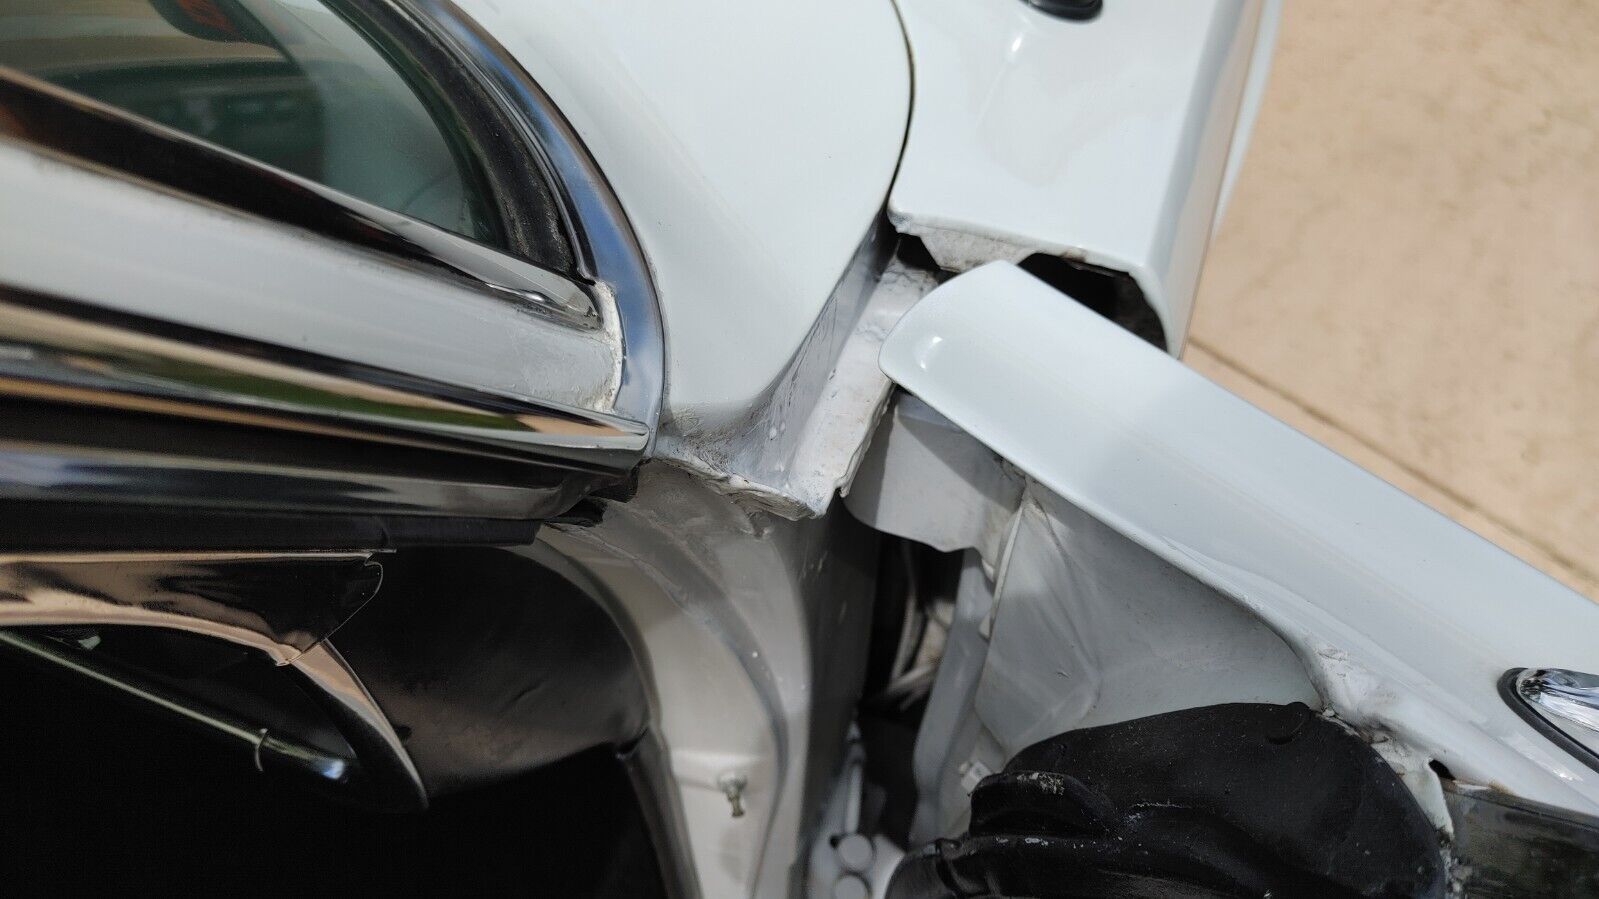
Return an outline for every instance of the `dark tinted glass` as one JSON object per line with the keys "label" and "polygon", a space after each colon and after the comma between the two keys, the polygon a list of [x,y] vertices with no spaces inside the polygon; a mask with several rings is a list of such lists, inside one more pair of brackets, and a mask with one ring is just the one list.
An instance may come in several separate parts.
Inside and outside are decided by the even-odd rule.
{"label": "dark tinted glass", "polygon": [[443,101],[421,92],[398,73],[382,52],[333,8],[317,0],[8,0],[0,5],[0,63],[379,205],[501,248],[506,241],[487,188],[465,139],[429,113]]}

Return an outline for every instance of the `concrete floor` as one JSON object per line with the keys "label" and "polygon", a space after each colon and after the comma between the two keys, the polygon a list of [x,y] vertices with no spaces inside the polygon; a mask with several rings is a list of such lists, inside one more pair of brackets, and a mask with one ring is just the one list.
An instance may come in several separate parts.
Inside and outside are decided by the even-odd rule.
{"label": "concrete floor", "polygon": [[1457,0],[1445,3],[1288,3],[1267,97],[1225,221],[1215,237],[1201,287],[1188,362],[1205,374],[1588,596],[1599,601],[1599,206],[1599,4],[1578,0],[1507,4]]}

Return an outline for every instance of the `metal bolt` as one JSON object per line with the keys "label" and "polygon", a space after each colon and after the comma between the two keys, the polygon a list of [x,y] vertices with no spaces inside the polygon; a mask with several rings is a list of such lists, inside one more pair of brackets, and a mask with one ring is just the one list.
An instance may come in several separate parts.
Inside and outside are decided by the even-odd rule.
{"label": "metal bolt", "polygon": [[745,813],[742,801],[742,794],[748,783],[747,778],[744,774],[731,772],[721,775],[717,780],[717,786],[723,791],[731,806],[731,816],[735,818],[742,817]]}

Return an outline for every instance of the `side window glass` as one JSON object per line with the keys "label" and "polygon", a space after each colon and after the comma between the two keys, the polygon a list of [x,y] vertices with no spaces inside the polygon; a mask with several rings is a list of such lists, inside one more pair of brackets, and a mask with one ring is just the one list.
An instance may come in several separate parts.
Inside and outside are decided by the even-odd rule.
{"label": "side window glass", "polygon": [[350,20],[319,0],[7,0],[0,9],[0,63],[383,207],[504,250],[508,240],[479,163],[465,135],[440,119],[441,100],[419,91]]}

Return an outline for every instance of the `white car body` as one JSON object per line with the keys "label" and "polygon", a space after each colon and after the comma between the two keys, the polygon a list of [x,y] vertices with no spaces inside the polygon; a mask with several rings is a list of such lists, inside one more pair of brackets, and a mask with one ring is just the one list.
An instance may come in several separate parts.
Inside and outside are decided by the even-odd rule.
{"label": "white car body", "polygon": [[[1022,747],[1064,731],[1221,702],[1304,702],[1373,741],[1446,840],[1453,827],[1436,763],[1458,780],[1585,814],[1599,813],[1599,776],[1499,698],[1499,678],[1513,668],[1599,670],[1599,608],[1193,373],[1179,362],[1206,248],[1237,170],[1270,62],[1278,0],[1110,0],[1092,21],[1062,20],[1019,0],[828,0],[807,4],[456,0],[464,17],[532,76],[593,162],[588,182],[613,193],[659,304],[635,322],[616,295],[598,300],[604,328],[581,332],[519,318],[493,302],[324,252],[299,234],[221,215],[0,145],[0,179],[37,214],[6,203],[0,248],[9,281],[143,314],[389,366],[403,356],[421,376],[570,408],[644,445],[636,492],[595,523],[552,522],[519,551],[587,590],[615,617],[639,661],[666,756],[673,830],[692,891],[703,896],[829,895],[841,877],[856,877],[881,896],[903,849],[875,835],[871,871],[853,871],[824,844],[860,823],[859,753],[848,734],[871,609],[862,534],[879,531],[966,556],[958,601],[915,754],[917,840],[959,833],[972,771],[998,771]],[[1023,269],[1036,259],[1061,260],[1142,298],[1162,346],[1150,346]],[[353,271],[390,303],[391,328],[347,310],[332,283]],[[188,289],[208,272],[242,285],[222,303]],[[900,237],[918,239],[935,265],[917,265],[892,251]],[[144,233],[134,267],[100,251]],[[87,244],[61,241],[92,220]]]}
{"label": "white car body", "polygon": [[[847,262],[883,207],[897,232],[919,236],[944,270],[977,270],[915,305],[882,354],[887,374],[1028,475],[1031,488],[1065,499],[1252,612],[1293,649],[1305,680],[1298,688],[1237,675],[1225,698],[1317,696],[1346,720],[1393,738],[1392,754],[1427,807],[1447,826],[1430,757],[1462,777],[1567,807],[1599,812],[1596,773],[1535,739],[1494,693],[1499,673],[1518,664],[1596,670],[1599,609],[1533,570],[1067,303],[1056,308],[1053,290],[1000,264],[1044,252],[1131,273],[1162,320],[1172,354],[1181,353],[1202,260],[1266,78],[1279,3],[1113,3],[1090,25],[1054,19],[1013,0],[904,0],[899,33],[885,5],[845,4],[778,13],[683,3],[636,8],[466,4],[558,98],[628,206],[656,275],[668,336],[667,399],[655,452],[749,503],[798,519],[825,511],[829,494],[843,488],[885,396],[879,386],[840,398],[834,385],[794,391],[774,417],[768,405],[808,369],[847,365],[854,344],[881,340],[883,322],[871,321],[813,360],[800,342],[837,340],[823,296],[862,307],[842,317],[847,328],[878,311],[847,291]],[[700,694],[710,708],[687,743],[726,742],[680,753],[694,844],[717,847],[697,862],[709,894],[772,894],[789,874],[798,806],[782,787],[749,790],[747,804],[773,815],[766,842],[726,816],[714,775],[728,766],[775,777],[777,749],[743,742],[723,697]],[[750,626],[750,650],[777,685],[771,714],[802,730],[807,710],[805,665],[792,642],[798,608],[753,600],[739,610]],[[1202,703],[1182,694],[1091,714],[1091,724]],[[1007,752],[1084,721],[1035,709],[1046,725],[999,740]],[[952,508],[921,496],[916,521],[948,520]],[[1005,535],[970,534],[963,546],[995,544],[994,565],[1007,554]],[[831,427],[846,436],[819,448],[802,438]],[[1245,550],[1241,559],[1202,544],[1201,537]],[[887,279],[879,294],[922,290]],[[898,41],[909,40],[911,70],[901,69]],[[704,52],[691,67],[677,50],[690,45]],[[929,524],[903,535],[927,540]]]}

